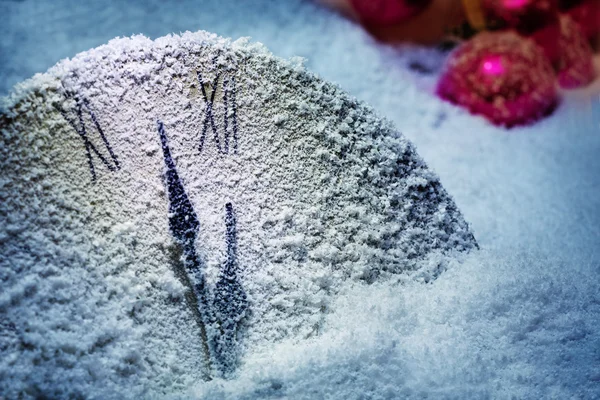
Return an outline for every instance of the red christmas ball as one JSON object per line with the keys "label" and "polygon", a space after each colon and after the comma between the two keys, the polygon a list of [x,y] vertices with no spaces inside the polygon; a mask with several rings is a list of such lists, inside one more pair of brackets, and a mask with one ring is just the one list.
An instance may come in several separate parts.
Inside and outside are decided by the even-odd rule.
{"label": "red christmas ball", "polygon": [[490,27],[500,29],[513,29],[525,36],[531,36],[544,51],[545,55],[554,63],[559,59],[559,52],[557,44],[560,36],[560,27],[557,0],[482,0],[483,9],[487,23]]}
{"label": "red christmas ball", "polygon": [[522,34],[528,35],[546,26],[558,23],[557,17],[558,7],[557,0],[482,0],[482,8],[488,25],[493,28],[514,28]]}
{"label": "red christmas ball", "polygon": [[557,68],[558,81],[561,87],[569,89],[584,86],[590,83],[594,80],[595,76],[593,61],[593,51],[580,26],[569,15],[564,15],[560,17],[561,35],[557,46],[560,52]]}
{"label": "red christmas ball", "polygon": [[384,25],[389,25],[398,23],[420,12],[430,4],[432,0],[351,0],[351,4],[361,20],[367,24]]}
{"label": "red christmas ball", "polygon": [[550,63],[540,48],[533,41],[508,30],[507,32],[483,32],[458,47],[450,56],[446,64],[444,72],[438,84],[437,93],[441,98],[466,108],[472,113],[482,115],[494,123],[508,127],[532,122],[550,113],[555,107],[558,101],[554,72]]}
{"label": "red christmas ball", "polygon": [[562,12],[568,14],[581,28],[585,37],[590,40],[595,36],[600,35],[600,0],[559,0],[559,7]]}

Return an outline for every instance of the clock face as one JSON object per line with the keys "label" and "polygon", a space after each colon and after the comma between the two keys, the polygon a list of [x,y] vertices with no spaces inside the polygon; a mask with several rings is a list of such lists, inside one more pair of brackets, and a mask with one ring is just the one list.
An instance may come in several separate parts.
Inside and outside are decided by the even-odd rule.
{"label": "clock face", "polygon": [[[475,240],[450,197],[407,140],[362,104],[294,64],[277,59],[259,47],[200,33],[149,40],[144,38],[120,39],[64,62],[27,83],[8,101],[0,121],[2,125],[2,223],[3,285],[20,288],[9,307],[25,307],[27,290],[33,290],[31,302],[45,302],[50,313],[37,315],[40,334],[54,330],[53,314],[71,315],[68,329],[90,331],[87,348],[107,355],[123,342],[140,351],[128,357],[133,369],[147,364],[168,366],[173,353],[177,362],[196,368],[200,376],[232,375],[249,352],[265,351],[282,338],[301,339],[318,335],[332,299],[348,284],[366,284],[403,275],[428,280],[444,269],[444,253],[476,247]],[[28,321],[13,315],[15,341],[22,341]]]}

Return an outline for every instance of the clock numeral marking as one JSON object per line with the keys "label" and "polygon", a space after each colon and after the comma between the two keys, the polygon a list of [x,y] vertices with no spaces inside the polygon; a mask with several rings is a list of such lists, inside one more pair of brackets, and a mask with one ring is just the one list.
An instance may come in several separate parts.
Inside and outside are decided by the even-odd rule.
{"label": "clock numeral marking", "polygon": [[221,269],[212,300],[206,283],[204,267],[195,249],[195,244],[200,228],[200,223],[178,174],[169,148],[163,123],[159,119],[157,123],[162,146],[164,162],[166,167],[166,182],[169,200],[169,226],[175,241],[182,247],[184,268],[187,275],[187,282],[193,294],[193,298],[190,305],[198,318],[204,349],[207,356],[209,369],[213,361],[223,376],[228,376],[235,371],[239,358],[239,352],[237,342],[238,328],[248,309],[247,297],[238,277],[236,220],[233,205],[228,202],[225,207],[225,214],[227,253],[227,258]]}
{"label": "clock numeral marking", "polygon": [[[56,107],[63,117],[73,128],[84,142],[89,167],[93,182],[96,182],[97,176],[92,154],[96,155],[106,167],[109,171],[114,172],[120,169],[120,163],[111,146],[103,130],[100,125],[96,116],[87,99],[82,99],[77,96],[75,99],[76,103],[75,110],[76,120],[71,119],[66,112],[60,108]],[[84,107],[87,112],[92,122],[94,127],[101,138],[110,158],[104,156],[90,140],[86,129],[86,125],[83,116],[83,111]]]}
{"label": "clock numeral marking", "polygon": [[[233,154],[237,154],[238,146],[238,132],[237,115],[236,88],[235,77],[223,76],[222,83],[224,110],[223,138],[224,142],[222,147],[218,130],[215,122],[214,109],[215,96],[219,86],[219,81],[221,77],[220,73],[216,75],[211,85],[212,90],[209,95],[205,87],[206,83],[201,73],[197,71],[197,76],[203,99],[206,104],[202,126],[199,148],[200,152],[203,150],[209,123],[212,131],[215,144],[219,153],[229,154],[230,148],[230,137],[232,141]],[[231,130],[229,123],[231,119]]]}
{"label": "clock numeral marking", "polygon": [[214,122],[213,111],[213,107],[216,91],[217,91],[220,74],[217,74],[214,81],[212,85],[212,91],[210,95],[210,101],[207,95],[205,87],[205,83],[200,72],[198,72],[197,75],[203,98],[206,104],[205,113],[200,141],[199,150],[202,151],[204,144],[206,133],[208,126],[209,120],[211,125],[214,136],[215,143],[219,151],[222,152],[219,140],[218,132]]}
{"label": "clock numeral marking", "polygon": [[223,83],[223,89],[224,93],[223,98],[225,108],[224,117],[225,145],[224,152],[229,154],[229,139],[230,133],[228,129],[229,113],[229,101],[231,101],[231,110],[233,141],[233,150],[234,154],[237,154],[238,146],[238,136],[237,113],[236,92],[235,77],[231,77],[230,81],[226,76]]}

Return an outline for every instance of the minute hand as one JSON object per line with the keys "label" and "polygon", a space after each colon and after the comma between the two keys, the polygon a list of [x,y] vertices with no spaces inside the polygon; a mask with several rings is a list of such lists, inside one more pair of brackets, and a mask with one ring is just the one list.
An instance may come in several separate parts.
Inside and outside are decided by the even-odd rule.
{"label": "minute hand", "polygon": [[209,315],[210,311],[205,275],[200,261],[195,249],[195,243],[200,227],[200,223],[178,175],[176,167],[171,155],[163,123],[159,119],[157,123],[161,141],[164,161],[166,168],[166,183],[169,199],[169,223],[170,229],[176,241],[182,248],[185,272],[193,293],[193,297],[191,306],[195,308],[200,320],[199,322],[204,349],[210,364],[211,352],[208,342],[206,328],[210,323],[211,319]]}

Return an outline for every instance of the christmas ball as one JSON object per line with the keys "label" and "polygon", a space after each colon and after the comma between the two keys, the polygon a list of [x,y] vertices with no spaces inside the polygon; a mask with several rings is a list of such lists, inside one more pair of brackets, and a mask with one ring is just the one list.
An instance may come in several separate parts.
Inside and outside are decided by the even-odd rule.
{"label": "christmas ball", "polygon": [[513,29],[525,36],[529,36],[543,49],[545,54],[553,63],[557,61],[559,57],[559,52],[557,44],[560,36],[560,27],[557,0],[482,0],[482,6],[487,24],[490,28],[501,29]]}
{"label": "christmas ball", "polygon": [[550,113],[558,103],[554,72],[550,63],[541,50],[532,40],[524,38],[513,32],[483,32],[459,47],[451,54],[446,64],[444,72],[438,84],[437,93],[441,98],[466,108],[473,114],[483,115],[493,123],[509,127],[532,122]]}
{"label": "christmas ball", "polygon": [[557,24],[557,19],[558,5],[557,0],[482,0],[482,9],[488,26],[492,28],[515,28],[519,33],[528,35],[548,25]]}
{"label": "christmas ball", "polygon": [[432,0],[351,0],[352,5],[359,17],[364,23],[378,25],[388,25],[397,23],[406,19],[420,12],[430,4]]}
{"label": "christmas ball", "polygon": [[584,34],[580,26],[569,15],[562,15],[560,19],[561,34],[558,46],[560,53],[557,69],[557,78],[561,87],[568,89],[584,86],[590,83],[594,80],[595,76],[593,61],[593,53],[591,47]]}
{"label": "christmas ball", "polygon": [[585,37],[590,40],[600,34],[600,0],[559,0],[559,7],[562,12],[568,14],[580,27]]}

